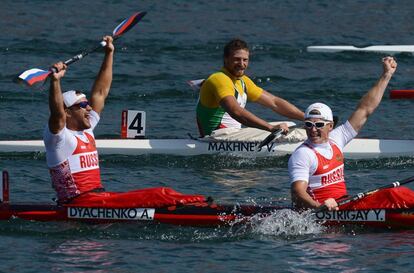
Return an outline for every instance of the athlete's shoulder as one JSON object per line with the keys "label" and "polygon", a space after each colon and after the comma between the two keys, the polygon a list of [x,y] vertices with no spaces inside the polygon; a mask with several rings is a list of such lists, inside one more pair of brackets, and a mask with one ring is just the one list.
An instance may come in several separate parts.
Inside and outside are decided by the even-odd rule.
{"label": "athlete's shoulder", "polygon": [[45,127],[43,135],[43,138],[45,142],[52,139],[62,138],[67,137],[68,131],[69,131],[66,127],[66,126],[61,129],[63,130],[61,130],[55,134],[50,131],[48,123]]}
{"label": "athlete's shoulder", "polygon": [[215,81],[226,82],[230,82],[231,84],[231,80],[230,77],[225,74],[225,73],[221,71],[217,71],[210,75],[207,79],[207,81]]}
{"label": "athlete's shoulder", "polygon": [[291,157],[298,158],[307,158],[311,156],[314,154],[313,150],[306,143],[302,143],[299,147],[298,146],[294,152],[293,152]]}
{"label": "athlete's shoulder", "polygon": [[346,121],[345,123],[341,125],[336,127],[329,135],[330,140],[334,141],[342,150],[346,145],[348,143],[354,138],[357,136],[357,133],[349,122],[350,121]]}
{"label": "athlete's shoulder", "polygon": [[209,90],[210,93],[212,89],[213,90],[216,90],[221,89],[219,90],[226,89],[233,90],[233,84],[230,78],[224,73],[220,71],[219,71],[210,75],[201,87],[201,91],[205,90]]}
{"label": "athlete's shoulder", "polygon": [[288,164],[288,165],[290,169],[294,169],[299,168],[299,169],[304,168],[310,168],[315,162],[316,158],[316,154],[307,146],[303,144],[297,148],[292,154],[289,159]]}

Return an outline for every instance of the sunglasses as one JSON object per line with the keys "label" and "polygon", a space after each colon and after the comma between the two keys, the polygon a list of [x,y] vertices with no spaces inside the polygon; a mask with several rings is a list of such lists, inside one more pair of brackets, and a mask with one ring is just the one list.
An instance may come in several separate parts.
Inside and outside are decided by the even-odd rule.
{"label": "sunglasses", "polygon": [[73,105],[70,107],[75,106],[79,106],[79,108],[81,108],[86,109],[87,107],[88,105],[89,107],[89,102],[87,101],[80,101],[82,102]]}
{"label": "sunglasses", "polygon": [[305,121],[305,123],[304,123],[306,128],[311,129],[313,128],[311,127],[314,127],[318,129],[320,129],[324,127],[328,124],[332,122],[326,121],[316,121],[318,122]]}

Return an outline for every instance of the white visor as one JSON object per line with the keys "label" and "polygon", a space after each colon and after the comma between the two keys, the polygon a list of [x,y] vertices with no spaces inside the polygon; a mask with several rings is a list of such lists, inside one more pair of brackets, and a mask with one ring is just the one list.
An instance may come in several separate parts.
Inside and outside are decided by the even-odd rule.
{"label": "white visor", "polygon": [[86,97],[85,94],[77,92],[79,93],[77,94],[76,92],[78,91],[71,90],[66,92],[65,92],[61,95],[63,95],[63,99],[64,103],[67,108],[71,107],[73,105],[81,99]]}

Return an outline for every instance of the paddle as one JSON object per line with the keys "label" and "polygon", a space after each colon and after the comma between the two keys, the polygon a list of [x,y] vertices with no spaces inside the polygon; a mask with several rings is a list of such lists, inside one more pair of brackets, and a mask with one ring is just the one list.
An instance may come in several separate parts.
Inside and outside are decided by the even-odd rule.
{"label": "paddle", "polygon": [[255,151],[258,152],[262,147],[267,145],[272,141],[275,139],[279,138],[282,134],[283,130],[281,129],[277,129],[269,134],[263,141],[259,143],[258,147],[257,145]]}
{"label": "paddle", "polygon": [[[395,188],[405,184],[407,184],[414,181],[414,176],[410,177],[400,181],[396,181],[390,184],[382,186],[378,188],[368,191],[359,193],[355,195],[348,198],[343,199],[339,201],[337,201],[338,205],[339,206],[350,203],[351,202],[356,201],[363,198],[373,194],[374,193],[379,191],[379,190],[391,188]],[[313,213],[317,213],[319,212],[326,211],[328,208],[324,205],[321,206],[313,210]]]}
{"label": "paddle", "polygon": [[[42,69],[34,68],[25,71],[19,74],[15,79],[16,82],[25,84],[32,87],[32,86],[40,84],[44,82],[52,72],[56,72],[55,68],[51,67],[47,71]],[[127,32],[141,20],[146,14],[146,12],[138,12],[122,21],[113,31],[112,35],[114,40],[120,38],[123,34]],[[91,49],[82,52],[65,61],[64,64],[69,65],[81,59],[89,54],[98,50],[106,45],[106,44],[103,40],[99,45]]]}

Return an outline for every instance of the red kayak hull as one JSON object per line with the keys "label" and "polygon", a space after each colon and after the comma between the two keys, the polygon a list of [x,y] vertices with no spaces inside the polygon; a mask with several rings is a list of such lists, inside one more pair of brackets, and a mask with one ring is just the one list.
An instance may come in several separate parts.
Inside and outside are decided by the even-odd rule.
{"label": "red kayak hull", "polygon": [[[126,208],[122,210],[127,212],[125,217],[115,217],[114,210],[119,211],[119,208],[84,208],[65,206],[59,206],[51,204],[3,204],[0,207],[0,220],[8,220],[16,218],[33,221],[69,221],[93,223],[107,223],[126,222],[159,223],[183,226],[210,227],[224,226],[236,223],[244,223],[250,221],[252,217],[259,214],[264,217],[277,210],[286,208],[274,206],[230,205],[204,204],[191,204],[178,207],[152,208]],[[398,229],[414,229],[414,209],[374,209],[370,210],[353,210],[319,213],[314,216],[315,220],[329,226],[346,225],[350,224],[377,228]],[[82,213],[74,213],[74,211],[82,211]],[[101,211],[100,215],[97,211]]]}
{"label": "red kayak hull", "polygon": [[[11,203],[9,199],[9,187],[8,174],[4,170],[3,174],[2,201],[0,201],[0,219],[5,221],[17,218],[32,221],[64,221],[98,223],[132,222],[153,223],[159,223],[184,226],[213,227],[229,225],[248,222],[254,218],[266,217],[279,210],[292,208],[287,207],[273,206],[247,205],[217,204],[210,201],[155,207],[144,207],[140,206],[132,207],[114,206],[98,207],[76,204],[61,205],[46,203]],[[402,206],[396,207],[397,202],[392,202],[393,207],[385,209],[367,206],[369,199],[380,199],[376,204],[384,205],[384,199],[399,200],[403,196],[414,195],[412,191],[400,187],[399,191],[385,191],[364,199],[363,201],[337,211],[324,211],[313,214],[314,219],[326,225],[344,225],[349,224],[366,226],[378,228],[414,229],[414,202],[408,203],[413,197],[404,201]]]}

